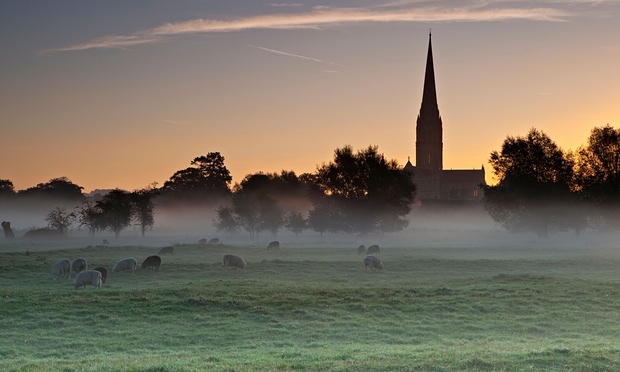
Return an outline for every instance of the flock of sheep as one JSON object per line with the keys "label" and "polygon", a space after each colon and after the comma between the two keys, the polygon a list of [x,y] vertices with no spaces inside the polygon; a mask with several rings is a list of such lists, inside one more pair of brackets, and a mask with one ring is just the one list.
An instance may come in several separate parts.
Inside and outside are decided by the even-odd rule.
{"label": "flock of sheep", "polygon": [[[72,270],[76,275],[73,285],[76,289],[83,288],[87,285],[91,285],[98,289],[106,282],[108,272],[106,268],[101,266],[91,270],[88,270],[87,260],[81,257],[76,259],[72,262],[66,258],[61,259],[54,263],[52,267],[52,279],[55,280],[61,278],[70,278]],[[363,245],[358,246],[358,254],[365,254],[364,261],[365,269],[376,270],[374,269],[383,270],[383,265],[377,254],[381,254],[379,245],[373,245],[367,248]],[[159,272],[161,265],[161,255],[174,254],[174,246],[167,246],[160,249],[157,255],[148,256],[142,263],[142,269],[154,269]],[[226,254],[223,258],[223,263],[224,269],[235,268],[236,270],[245,269],[247,265],[244,259],[239,255]],[[137,266],[137,260],[132,257],[119,260],[112,268],[112,273],[117,273],[128,271],[135,273]],[[279,250],[281,244],[277,241],[273,241],[268,244],[267,249]]]}

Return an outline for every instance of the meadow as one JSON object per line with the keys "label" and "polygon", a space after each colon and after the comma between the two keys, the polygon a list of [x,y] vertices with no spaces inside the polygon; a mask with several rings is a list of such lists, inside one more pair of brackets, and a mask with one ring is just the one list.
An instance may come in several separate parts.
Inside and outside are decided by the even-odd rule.
{"label": "meadow", "polygon": [[[620,370],[620,251],[617,246],[589,247],[522,246],[514,247],[428,247],[403,244],[382,247],[381,258],[386,268],[381,271],[366,271],[355,246],[345,244],[288,246],[284,243],[279,251],[267,251],[263,246],[178,244],[174,256],[164,256],[161,271],[139,270],[135,273],[111,274],[101,290],[72,288],[72,279],[51,280],[51,266],[58,258],[86,257],[90,268],[103,264],[110,270],[117,259],[133,256],[140,262],[159,248],[136,245],[88,248],[64,247],[60,243],[27,251],[24,247],[0,246],[0,371],[126,371],[228,370],[245,371],[284,370],[421,370],[425,371]],[[222,256],[229,253],[242,255],[248,263],[247,269],[223,271]]]}

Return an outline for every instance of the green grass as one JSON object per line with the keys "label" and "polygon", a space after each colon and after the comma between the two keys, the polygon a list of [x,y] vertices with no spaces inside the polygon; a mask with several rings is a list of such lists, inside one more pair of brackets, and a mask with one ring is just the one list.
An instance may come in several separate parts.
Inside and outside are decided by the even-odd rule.
{"label": "green grass", "polygon": [[[74,290],[69,279],[51,280],[51,266],[58,258],[86,257],[90,268],[100,264],[111,268],[116,260],[133,255],[139,262],[158,251],[154,248],[126,247],[38,250],[26,255],[24,250],[0,253],[0,370],[102,371],[119,370],[154,371],[193,370],[415,370],[434,371],[459,370],[620,370],[620,253],[612,249],[508,248],[385,248],[381,256],[386,269],[380,272],[366,272],[355,248],[284,248],[278,252],[246,247],[178,246],[174,256],[164,256],[162,270],[110,275],[102,289]],[[225,253],[241,254],[249,264],[246,270],[224,272],[220,259]]]}

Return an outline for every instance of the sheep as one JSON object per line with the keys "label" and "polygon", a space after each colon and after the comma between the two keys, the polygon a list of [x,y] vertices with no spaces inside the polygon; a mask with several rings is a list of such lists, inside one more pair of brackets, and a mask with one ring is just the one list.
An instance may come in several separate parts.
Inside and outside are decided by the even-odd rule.
{"label": "sheep", "polygon": [[77,274],[80,272],[87,270],[87,263],[85,259],[81,257],[74,260],[71,265],[73,271]]}
{"label": "sheep", "polygon": [[213,238],[208,241],[209,246],[210,245],[216,245],[220,244],[220,242],[219,238]]}
{"label": "sheep", "polygon": [[157,255],[151,255],[153,256],[148,256],[142,263],[141,267],[143,268],[141,269],[153,268],[157,271],[159,271],[161,264],[161,257]]}
{"label": "sheep", "polygon": [[373,269],[377,269],[379,270],[383,269],[383,265],[380,259],[380,258],[377,257],[373,255],[366,255],[364,259],[365,269],[368,269],[369,266],[371,271],[375,270]]}
{"label": "sheep", "polygon": [[112,270],[113,273],[119,273],[125,271],[131,271],[135,273],[137,265],[137,261],[135,258],[131,257],[130,258],[126,258],[119,261],[115,264]]}
{"label": "sheep", "polygon": [[14,233],[10,225],[10,222],[6,221],[2,221],[1,225],[4,231],[5,239],[10,240],[14,239],[15,237]]}
{"label": "sheep", "polygon": [[380,254],[380,247],[377,245],[372,245],[367,249],[366,253],[367,255],[376,254]]}
{"label": "sheep", "polygon": [[76,290],[80,287],[84,288],[88,285],[92,285],[101,290],[102,279],[102,275],[100,271],[94,270],[86,270],[79,273],[76,277],[73,284]]}
{"label": "sheep", "polygon": [[61,277],[66,278],[70,277],[71,267],[71,263],[69,259],[64,258],[59,260],[55,263],[54,264],[52,268],[52,279],[55,280]]}
{"label": "sheep", "polygon": [[280,245],[279,241],[273,241],[269,243],[267,247],[267,250],[273,249],[275,250],[279,250],[280,246]]}
{"label": "sheep", "polygon": [[172,246],[168,246],[161,248],[158,253],[160,255],[164,255],[168,254],[173,255],[174,253],[174,247]]}
{"label": "sheep", "polygon": [[103,239],[102,242],[103,246],[106,247],[109,245],[109,241],[107,239]]}
{"label": "sheep", "polygon": [[358,255],[360,255],[365,254],[366,250],[366,249],[365,245],[360,245],[358,248]]}
{"label": "sheep", "polygon": [[246,268],[246,263],[244,259],[242,257],[228,254],[223,256],[223,264],[225,271],[229,267],[235,267],[238,272],[239,268],[244,269]]}
{"label": "sheep", "polygon": [[104,285],[107,278],[107,274],[108,272],[106,268],[101,266],[94,269],[95,270],[100,272],[102,276],[102,282]]}

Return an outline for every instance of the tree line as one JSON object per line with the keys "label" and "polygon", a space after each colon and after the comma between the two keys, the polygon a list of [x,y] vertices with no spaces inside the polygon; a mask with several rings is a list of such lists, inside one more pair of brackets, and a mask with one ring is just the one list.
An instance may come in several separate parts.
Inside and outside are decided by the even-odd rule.
{"label": "tree line", "polygon": [[[350,146],[335,149],[333,160],[318,166],[315,172],[298,175],[285,169],[279,173],[252,173],[235,185],[220,152],[211,152],[193,159],[187,168],[177,171],[158,189],[155,184],[132,192],[116,189],[90,200],[83,195],[82,188],[65,177],[57,178],[21,191],[15,191],[11,180],[0,180],[0,203],[28,201],[38,203],[65,201],[82,203],[73,213],[57,207],[46,217],[50,227],[64,232],[73,221],[93,234],[107,229],[117,236],[133,222],[140,227],[142,234],[154,226],[154,209],[188,205],[214,209],[217,215],[212,224],[220,231],[235,232],[242,230],[253,236],[264,233],[275,234],[283,228],[297,234],[309,229],[321,234],[341,232],[359,234],[392,232],[405,229],[416,193],[416,187],[395,160],[386,160],[375,145],[356,151]],[[620,200],[620,130],[608,125],[592,129],[586,144],[573,151],[564,151],[543,132],[533,128],[524,136],[507,136],[499,150],[490,153],[490,162],[498,182],[494,185],[480,185],[484,190],[483,204],[493,220],[510,232],[533,232],[541,236],[558,231],[573,230],[578,234],[586,229],[617,229],[620,218],[618,211]]]}
{"label": "tree line", "polygon": [[321,234],[326,232],[367,233],[396,231],[408,226],[406,216],[409,212],[415,195],[415,188],[409,175],[405,174],[395,160],[386,160],[374,145],[358,151],[347,146],[335,150],[333,161],[320,166],[315,173],[306,173],[298,176],[292,171],[271,174],[260,172],[248,175],[240,182],[231,187],[232,179],[220,152],[212,152],[192,160],[189,167],[176,172],[158,189],[155,184],[132,192],[116,189],[89,201],[82,193],[83,188],[62,177],[16,193],[11,180],[0,180],[0,200],[77,201],[82,204],[73,212],[57,207],[46,217],[50,228],[64,232],[74,221],[94,235],[103,230],[112,231],[117,236],[133,222],[141,227],[142,234],[154,226],[154,208],[170,208],[189,205],[215,209],[217,217],[212,221],[217,230],[231,232],[244,230],[252,236],[262,233],[274,234],[284,228],[298,234],[309,228]]}
{"label": "tree line", "polygon": [[498,180],[497,184],[485,187],[484,204],[492,219],[509,231],[518,232],[533,232],[541,236],[546,236],[553,232],[571,230],[578,234],[586,229],[618,229],[620,220],[618,210],[620,199],[620,130],[608,125],[592,129],[586,144],[573,151],[564,151],[544,132],[533,128],[524,136],[508,136],[502,144],[501,150],[491,152],[490,160],[494,174]]}

